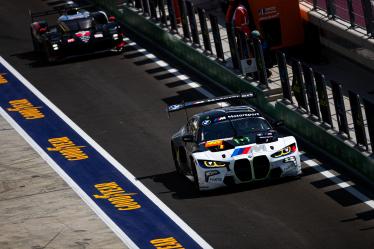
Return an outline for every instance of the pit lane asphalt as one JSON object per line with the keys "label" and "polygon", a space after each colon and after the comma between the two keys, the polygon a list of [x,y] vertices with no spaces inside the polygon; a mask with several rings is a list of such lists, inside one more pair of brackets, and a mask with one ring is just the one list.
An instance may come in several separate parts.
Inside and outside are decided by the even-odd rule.
{"label": "pit lane asphalt", "polygon": [[[202,195],[195,195],[188,181],[175,175],[170,150],[170,136],[186,121],[183,113],[173,114],[170,120],[165,113],[166,103],[175,103],[183,98],[196,99],[203,97],[199,92],[186,86],[182,81],[170,75],[150,60],[130,48],[122,55],[103,54],[71,60],[61,64],[50,66],[39,63],[33,53],[29,30],[28,9],[43,10],[51,6],[52,1],[31,0],[7,1],[0,1],[0,54],[26,78],[133,174],[215,248],[374,248],[374,211],[310,168],[304,166],[304,176],[299,180],[268,182],[241,186],[233,189],[226,189]],[[221,90],[209,85],[209,91],[215,94],[222,94]],[[204,82],[189,71],[187,75],[198,82]],[[345,174],[342,179],[347,180]]]}

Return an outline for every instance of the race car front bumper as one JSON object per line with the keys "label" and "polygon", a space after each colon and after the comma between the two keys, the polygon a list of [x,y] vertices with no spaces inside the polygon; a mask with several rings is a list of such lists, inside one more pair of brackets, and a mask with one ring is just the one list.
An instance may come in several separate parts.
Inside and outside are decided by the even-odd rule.
{"label": "race car front bumper", "polygon": [[195,160],[200,189],[201,190],[210,190],[230,185],[253,182],[270,178],[280,178],[290,176],[296,176],[301,174],[301,166],[299,152],[296,152],[280,158],[273,158],[267,155],[259,155],[249,158],[245,156],[241,157],[231,158],[225,162],[225,167],[219,167],[209,168],[202,165],[203,160],[199,159]]}

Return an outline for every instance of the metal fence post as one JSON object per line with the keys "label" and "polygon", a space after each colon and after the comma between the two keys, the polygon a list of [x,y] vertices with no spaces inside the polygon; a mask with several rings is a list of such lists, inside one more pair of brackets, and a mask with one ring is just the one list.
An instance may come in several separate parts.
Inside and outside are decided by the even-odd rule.
{"label": "metal fence post", "polygon": [[251,39],[253,43],[254,52],[256,60],[257,71],[260,84],[264,85],[264,86],[268,87],[268,79],[266,69],[265,61],[262,47],[260,39],[256,37],[252,37]]}
{"label": "metal fence post", "polygon": [[176,31],[174,32],[178,33],[177,23],[175,13],[176,13],[175,10],[174,1],[172,0],[167,0],[168,14],[169,12],[170,25],[171,31]]}
{"label": "metal fence post", "polygon": [[352,0],[347,0],[348,14],[349,14],[350,26],[351,24],[350,28],[354,28],[355,26],[355,18],[353,6]]}
{"label": "metal fence post", "polygon": [[352,115],[354,126],[356,138],[356,142],[358,145],[362,145],[366,147],[366,150],[368,150],[368,146],[364,123],[359,96],[359,95],[351,91],[348,91],[349,95],[349,100],[350,102]]}
{"label": "metal fence post", "polygon": [[150,13],[149,4],[149,0],[142,0],[143,10],[144,15],[148,15],[149,17]]}
{"label": "metal fence post", "polygon": [[333,96],[335,107],[337,118],[339,130],[339,132],[343,132],[347,134],[350,139],[348,124],[346,115],[346,111],[343,98],[342,89],[342,85],[334,81],[331,81]]}
{"label": "metal fence post", "polygon": [[224,61],[224,56],[222,44],[218,22],[217,17],[211,14],[209,16],[212,30],[216,53],[218,58]]}
{"label": "metal fence post", "polygon": [[317,72],[314,72],[314,76],[316,84],[317,91],[319,100],[319,105],[322,118],[322,121],[326,123],[332,127],[330,128],[333,128],[333,124],[331,114],[330,106],[328,97],[327,93],[325,76],[324,75]]}
{"label": "metal fence post", "polygon": [[318,1],[317,0],[313,0],[313,10],[316,10],[318,6]]}
{"label": "metal fence post", "polygon": [[373,7],[371,1],[372,0],[361,0],[364,13],[365,23],[367,34],[371,36],[372,38],[374,35],[374,24]]}
{"label": "metal fence post", "polygon": [[160,18],[160,22],[165,25],[167,25],[167,18],[165,10],[165,0],[158,0],[158,5]]}
{"label": "metal fence post", "polygon": [[334,20],[336,16],[334,15],[336,15],[336,11],[335,4],[334,0],[326,0],[326,5],[328,18],[332,19]]}
{"label": "metal fence post", "polygon": [[140,0],[135,0],[135,8],[139,9],[142,8],[142,1]]}
{"label": "metal fence post", "polygon": [[302,70],[301,63],[293,58],[292,63],[292,70],[293,74],[292,85],[292,89],[298,104],[298,106],[306,110],[306,112],[310,112],[309,111],[306,98],[305,89],[305,85],[302,74]]}
{"label": "metal fence post", "polygon": [[204,45],[204,49],[207,51],[209,51],[212,53],[211,43],[210,42],[209,33],[207,25],[206,16],[205,10],[203,9],[198,8],[198,12],[200,23],[203,40]]}
{"label": "metal fence post", "polygon": [[198,36],[198,31],[195,14],[195,9],[193,3],[189,1],[186,1],[187,12],[188,14],[190,26],[191,31],[192,35],[192,40],[194,44],[200,45],[199,34]]}
{"label": "metal fence post", "polygon": [[191,36],[188,23],[187,13],[186,9],[185,0],[178,0],[179,4],[181,16],[181,20],[183,32],[184,38],[190,40],[191,38]]}
{"label": "metal fence post", "polygon": [[372,115],[374,112],[374,103],[373,103],[368,100],[364,98],[363,101],[364,106],[365,110],[368,127],[369,134],[372,151],[374,151],[374,115]]}
{"label": "metal fence post", "polygon": [[158,18],[156,10],[156,6],[155,1],[157,0],[149,0],[150,15],[151,17],[152,18],[157,20]]}
{"label": "metal fence post", "polygon": [[287,99],[291,104],[293,103],[292,96],[291,92],[289,79],[286,60],[285,54],[281,52],[277,52],[276,56],[277,60],[278,68],[279,70],[279,74],[281,82],[283,94],[283,99]]}
{"label": "metal fence post", "polygon": [[233,66],[234,69],[238,69],[240,64],[238,53],[238,49],[235,37],[235,33],[234,29],[233,24],[232,22],[226,22],[226,29],[229,45],[230,48],[231,58]]}
{"label": "metal fence post", "polygon": [[309,108],[311,114],[314,115],[320,119],[320,115],[318,105],[316,90],[315,85],[313,70],[308,66],[304,64],[302,66],[304,77],[304,78],[308,100]]}

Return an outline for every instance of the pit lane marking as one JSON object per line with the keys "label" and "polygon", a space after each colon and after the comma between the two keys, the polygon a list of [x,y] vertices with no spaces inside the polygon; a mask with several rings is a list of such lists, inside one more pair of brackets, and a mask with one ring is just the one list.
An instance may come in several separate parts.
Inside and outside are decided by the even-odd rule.
{"label": "pit lane marking", "polygon": [[[196,243],[200,248],[212,248],[209,244],[167,206],[154,194],[139,181],[122,165],[117,161],[105,150],[98,144],[58,108],[41,93],[2,57],[0,55],[0,64],[4,67],[25,87],[26,91],[29,91],[46,106],[71,129],[90,145],[93,149],[109,163],[146,197],[151,202],[175,224],[179,229],[185,233],[187,237],[182,239],[192,244]],[[31,135],[29,135],[23,127],[0,106],[0,113],[11,125],[39,154],[82,199],[112,230],[125,244],[131,248],[140,248],[120,227],[115,221],[110,218],[110,214],[107,214],[83,189],[53,158],[45,151]],[[186,240],[188,236],[193,242]]]}

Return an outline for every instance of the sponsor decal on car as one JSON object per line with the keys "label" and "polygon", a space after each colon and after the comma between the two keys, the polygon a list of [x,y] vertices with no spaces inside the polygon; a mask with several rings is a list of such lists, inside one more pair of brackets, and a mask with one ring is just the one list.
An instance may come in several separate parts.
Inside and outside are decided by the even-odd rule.
{"label": "sponsor decal on car", "polygon": [[139,209],[141,208],[141,205],[133,199],[133,196],[137,194],[135,193],[129,193],[127,192],[115,182],[110,182],[106,183],[96,184],[95,187],[101,194],[102,195],[95,195],[93,196],[97,199],[105,199],[109,201],[117,210],[122,211],[127,211]]}
{"label": "sponsor decal on car", "polygon": [[261,116],[259,112],[258,114],[257,112],[255,113],[247,113],[233,114],[226,116],[230,119],[242,118],[247,117],[259,117]]}
{"label": "sponsor decal on car", "polygon": [[203,126],[207,126],[211,124],[211,120],[207,119],[209,120],[203,120],[202,123]]}
{"label": "sponsor decal on car", "polygon": [[44,118],[44,114],[39,110],[41,107],[37,107],[35,106],[26,99],[17,99],[19,100],[15,100],[9,101],[9,104],[13,107],[6,109],[10,112],[17,112],[23,117],[28,120],[39,119]]}
{"label": "sponsor decal on car", "polygon": [[212,176],[214,176],[219,174],[221,173],[217,170],[209,170],[211,171],[206,171],[205,174],[205,181],[208,182]]}
{"label": "sponsor decal on car", "polygon": [[238,148],[234,150],[231,156],[232,157],[234,157],[240,155],[249,154],[250,150],[251,150],[251,146],[247,146],[249,147]]}
{"label": "sponsor decal on car", "polygon": [[81,41],[85,43],[89,43],[88,42],[90,39],[91,32],[89,31],[81,31],[74,34],[79,38],[80,38]]}
{"label": "sponsor decal on car", "polygon": [[84,160],[89,158],[87,154],[84,153],[81,149],[85,147],[86,146],[78,146],[72,141],[67,137],[61,137],[57,138],[52,138],[48,140],[52,145],[54,147],[47,148],[48,151],[57,152],[58,152],[64,157],[68,160],[71,161]]}
{"label": "sponsor decal on car", "polygon": [[5,73],[0,73],[0,85],[3,84],[9,83],[8,82],[8,81],[5,76]]}
{"label": "sponsor decal on car", "polygon": [[173,237],[169,237],[167,238],[163,238],[151,240],[150,242],[155,248],[160,249],[184,249],[184,247]]}

